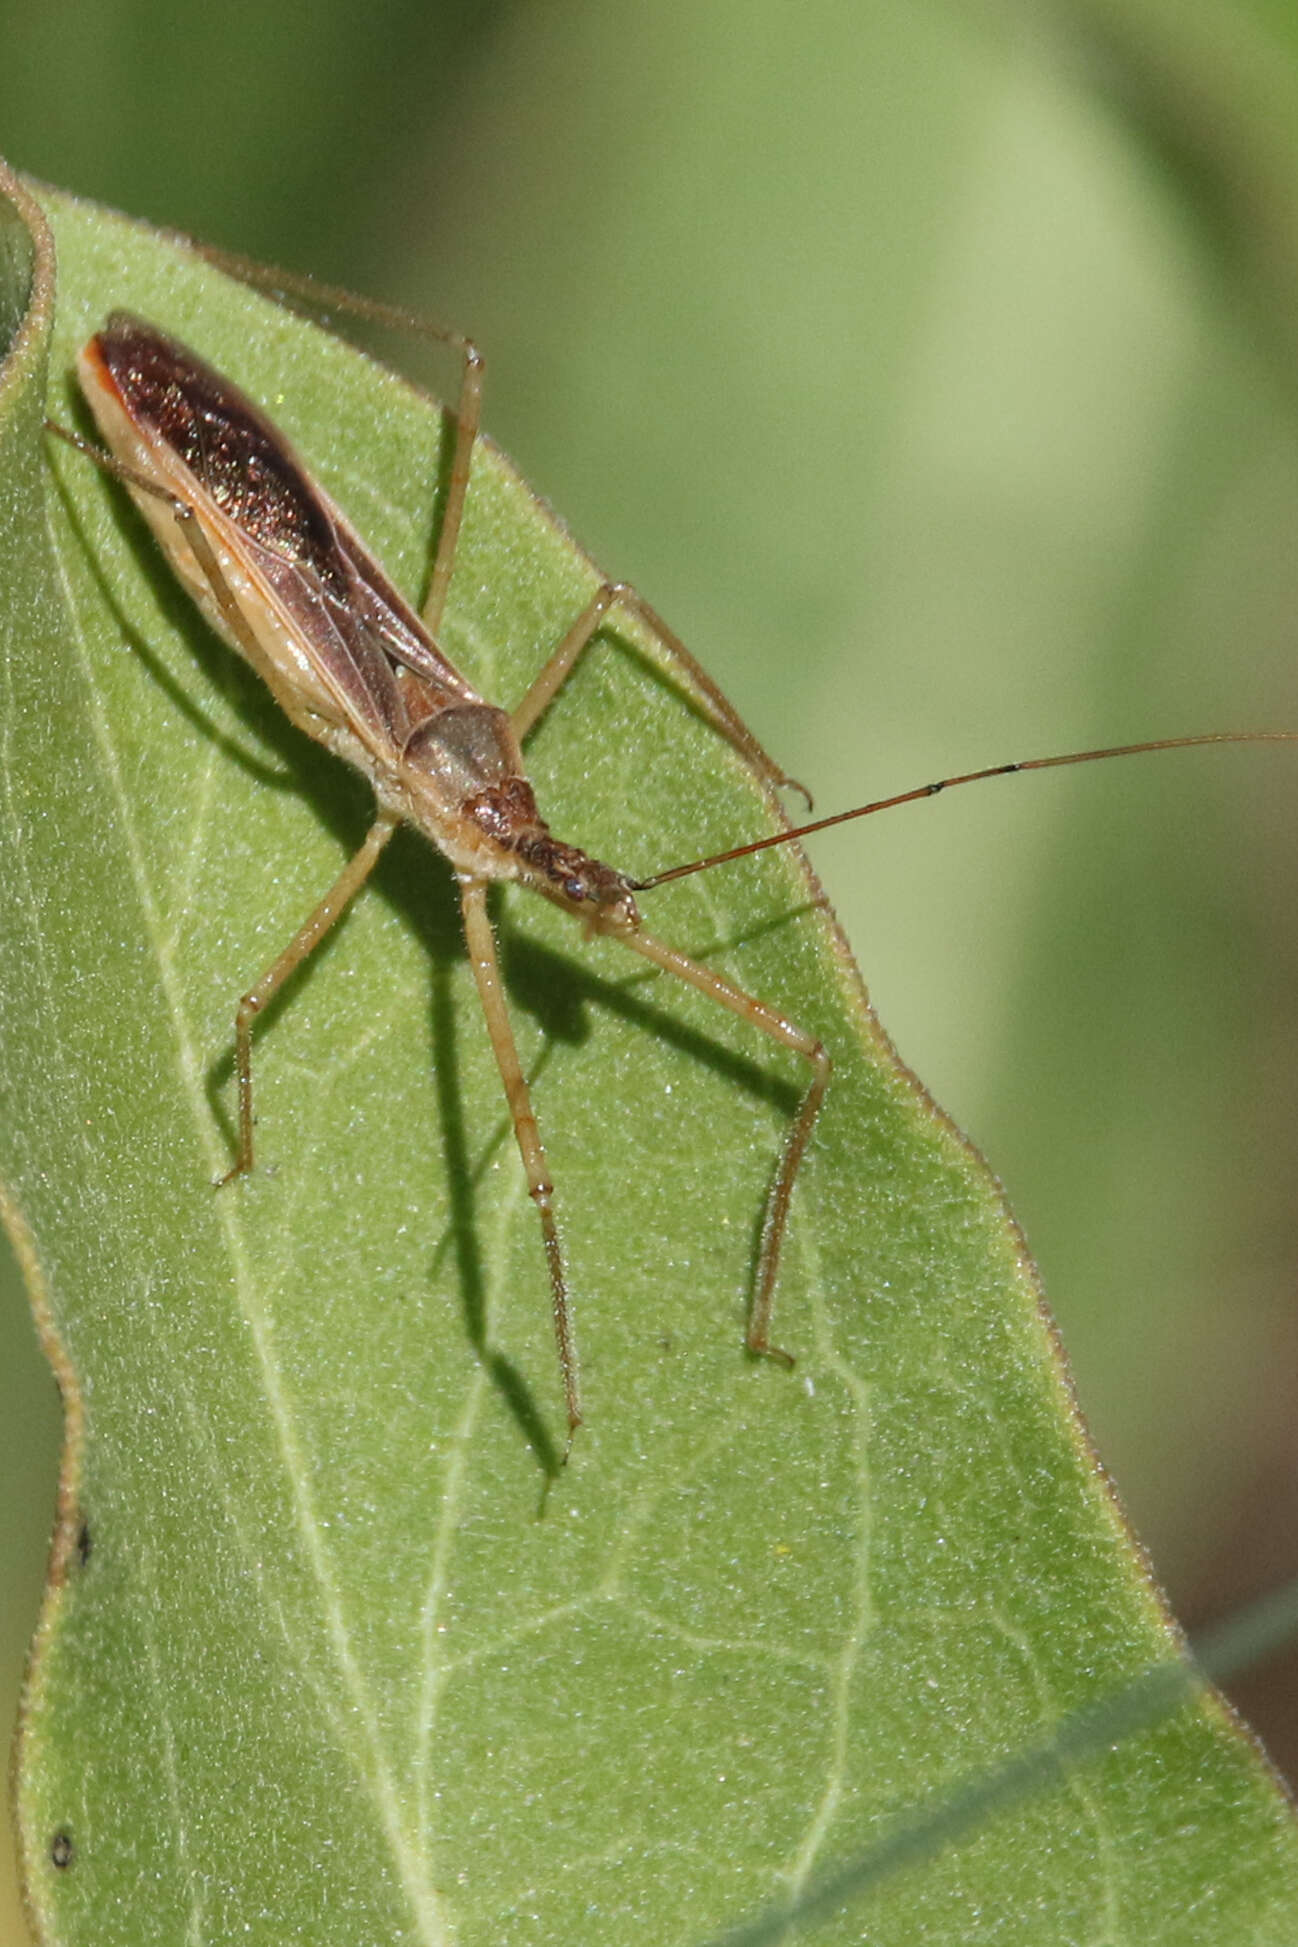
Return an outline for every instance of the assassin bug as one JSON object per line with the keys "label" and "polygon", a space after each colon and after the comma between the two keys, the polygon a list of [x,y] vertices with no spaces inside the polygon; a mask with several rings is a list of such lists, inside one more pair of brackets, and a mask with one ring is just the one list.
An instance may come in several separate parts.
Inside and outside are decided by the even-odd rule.
{"label": "assassin bug", "polygon": [[490,883],[514,879],[698,990],[807,1062],[811,1076],[784,1139],[765,1212],[745,1343],[751,1353],[794,1363],[770,1338],[773,1304],[794,1184],[831,1076],[831,1057],[820,1041],[779,1010],[644,930],[636,896],[671,880],[851,819],[989,777],[1203,743],[1293,739],[1295,732],[1212,733],[1040,758],[959,774],[638,880],[555,838],[539,814],[520,748],[607,617],[620,606],[645,624],[684,672],[705,716],[770,782],[789,784],[661,618],[627,584],[606,582],[572,624],[514,710],[506,712],[478,694],[437,646],[480,418],[482,360],[471,342],[445,334],[465,361],[445,505],[423,620],[399,596],[351,526],[263,414],[232,383],[155,326],[118,311],[90,341],[77,361],[80,384],[109,450],[107,454],[51,425],[127,485],[180,579],[213,626],[258,672],[293,723],[361,771],[374,789],[377,812],[363,843],[300,930],[240,1002],[235,1024],[239,1121],[237,1154],[222,1183],[250,1171],[254,1152],[251,1046],[252,1023],[358,894],[399,823],[412,823],[446,856],[456,876],[469,956],[542,1234],[570,1439],[582,1420],[580,1380],[566,1269],[547,1159],[509,1022],[486,900]]}

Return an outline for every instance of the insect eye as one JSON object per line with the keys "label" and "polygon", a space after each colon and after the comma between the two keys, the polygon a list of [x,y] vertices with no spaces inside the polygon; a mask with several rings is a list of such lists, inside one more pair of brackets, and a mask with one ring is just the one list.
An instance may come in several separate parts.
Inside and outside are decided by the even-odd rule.
{"label": "insect eye", "polygon": [[574,877],[569,877],[564,883],[564,892],[571,899],[578,902],[584,900],[586,893],[585,885],[581,879]]}

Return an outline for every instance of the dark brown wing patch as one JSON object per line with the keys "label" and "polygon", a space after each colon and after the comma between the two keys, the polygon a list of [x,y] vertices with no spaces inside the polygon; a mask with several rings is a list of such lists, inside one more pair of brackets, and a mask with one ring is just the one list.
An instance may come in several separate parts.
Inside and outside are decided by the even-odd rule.
{"label": "dark brown wing patch", "polygon": [[111,377],[131,402],[132,413],[180,457],[224,515],[263,548],[303,565],[326,589],[339,583],[334,522],[286,445],[247,397],[187,348],[182,349],[153,326],[125,312],[114,312],[98,335],[98,347]]}

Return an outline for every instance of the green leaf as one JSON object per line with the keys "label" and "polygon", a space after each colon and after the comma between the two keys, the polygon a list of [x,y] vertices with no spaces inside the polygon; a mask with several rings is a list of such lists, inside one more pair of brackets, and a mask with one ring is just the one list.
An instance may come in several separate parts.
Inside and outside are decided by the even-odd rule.
{"label": "green leaf", "polygon": [[[503,957],[571,1261],[588,1417],[565,1472],[544,1492],[563,1421],[540,1248],[461,944],[450,874],[419,840],[399,838],[365,896],[264,1023],[257,1045],[259,1171],[217,1195],[210,1184],[228,1161],[232,1007],[328,884],[370,815],[361,785],[297,733],[191,611],[119,490],[71,452],[42,450],[37,365],[24,353],[4,398],[6,557],[0,971],[5,1051],[0,1180],[73,1405],[60,1538],[25,1710],[18,1808],[31,1905],[50,1941],[699,1942],[859,1855],[878,1828],[1043,1737],[1177,1647],[1073,1414],[1026,1253],[987,1172],[890,1054],[815,886],[786,852],[662,890],[648,923],[825,1037],[837,1074],[794,1200],[776,1321],[795,1373],[744,1358],[742,1327],[764,1192],[803,1074],[746,1027],[525,895],[501,900]],[[1286,1939],[1298,1890],[1292,1817],[1267,1770],[1218,1706],[1199,1702],[827,1922],[814,1940]],[[61,268],[50,411],[73,420],[72,354],[112,305],[139,310],[187,340],[268,406],[403,585],[418,589],[434,511],[440,420],[381,369],[138,225],[46,195]],[[560,834],[640,873],[768,827],[764,796],[636,632],[618,630],[583,661],[528,748],[541,805]],[[480,449],[444,645],[488,696],[513,702],[598,578],[502,458]]]}

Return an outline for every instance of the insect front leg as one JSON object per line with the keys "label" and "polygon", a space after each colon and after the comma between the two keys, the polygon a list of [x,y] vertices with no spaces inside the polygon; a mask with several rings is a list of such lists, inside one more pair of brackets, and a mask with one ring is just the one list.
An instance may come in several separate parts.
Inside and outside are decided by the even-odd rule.
{"label": "insect front leg", "polygon": [[236,1016],[236,1066],[238,1093],[239,1139],[235,1162],[217,1181],[218,1188],[253,1169],[252,1025],[287,980],[338,921],[369,878],[378,859],[400,821],[386,811],[375,819],[362,844],[289,944],[250,990],[241,999]]}
{"label": "insect front leg", "polygon": [[578,1361],[562,1250],[553,1209],[553,1188],[547,1160],[518,1054],[501,981],[494,934],[487,908],[487,881],[463,876],[459,882],[469,957],[527,1177],[529,1193],[538,1213],[550,1282],[554,1329],[565,1397],[569,1442],[582,1422]]}
{"label": "insect front leg", "polygon": [[812,1079],[787,1130],[764,1214],[757,1268],[745,1342],[749,1351],[792,1367],[793,1356],[770,1341],[770,1329],[783,1240],[787,1228],[792,1191],[832,1074],[832,1060],[823,1043],[776,1009],[725,979],[722,975],[650,935],[639,931],[612,935],[663,970],[687,982],[743,1020],[750,1022],[777,1044],[803,1056],[811,1065]]}

